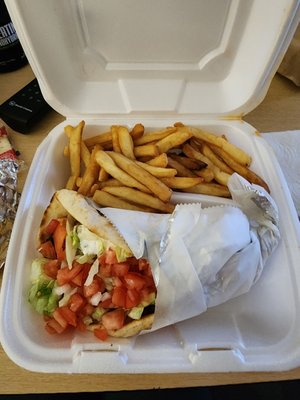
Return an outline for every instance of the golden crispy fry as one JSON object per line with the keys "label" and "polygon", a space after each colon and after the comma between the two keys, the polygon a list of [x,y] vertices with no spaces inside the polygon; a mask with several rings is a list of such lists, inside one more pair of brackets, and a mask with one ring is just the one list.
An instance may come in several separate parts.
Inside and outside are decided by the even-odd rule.
{"label": "golden crispy fry", "polygon": [[78,177],[77,177],[73,175],[71,175],[68,180],[66,185],[66,189],[74,190],[78,190],[77,189],[76,181]]}
{"label": "golden crispy fry", "polygon": [[98,144],[102,145],[112,141],[112,139],[111,132],[106,132],[101,134],[85,139],[84,141],[87,147],[91,147],[97,144]]}
{"label": "golden crispy fry", "polygon": [[98,182],[99,189],[102,189],[103,187],[112,186],[124,186],[124,184],[118,180],[114,178],[109,178],[108,180],[100,182]]}
{"label": "golden crispy fry", "polygon": [[158,167],[166,168],[168,164],[168,157],[166,153],[163,153],[158,156],[146,161],[147,164]]}
{"label": "golden crispy fry", "polygon": [[99,189],[99,185],[100,184],[97,183],[93,184],[89,191],[88,196],[89,197],[93,197],[93,196],[96,191],[97,190]]}
{"label": "golden crispy fry", "polygon": [[144,193],[132,188],[124,187],[106,187],[102,189],[102,190],[107,192],[111,194],[122,198],[128,201],[132,202],[152,208],[166,213],[172,213],[175,207],[173,204],[164,202],[157,198],[149,194]]}
{"label": "golden crispy fry", "polygon": [[[146,186],[141,183],[131,175],[126,172],[122,169],[117,166],[112,158],[103,150],[99,150],[95,155],[97,163],[109,173],[113,177],[117,179],[125,185],[130,187],[134,187],[149,193],[150,191]],[[118,152],[113,154],[119,154]],[[126,158],[120,154],[122,157]]]}
{"label": "golden crispy fry", "polygon": [[154,157],[158,156],[160,153],[158,147],[154,144],[145,144],[147,145],[136,146],[134,149],[134,154],[136,158],[145,157],[145,156]]}
{"label": "golden crispy fry", "polygon": [[182,130],[184,128],[177,128],[177,131],[156,142],[156,146],[158,147],[160,153],[164,153],[173,148],[175,148],[179,146],[185,142],[190,138],[192,137],[192,133],[191,132]]}
{"label": "golden crispy fry", "polygon": [[127,158],[121,154],[114,152],[108,152],[109,156],[114,160],[116,164],[130,175],[143,184],[153,193],[160,199],[163,201],[169,201],[172,193],[170,189],[158,179],[152,175],[147,171],[143,168],[139,166],[136,162]]}
{"label": "golden crispy fry", "polygon": [[84,142],[85,141],[81,140],[81,158],[86,168],[89,165],[91,157],[91,154],[88,148]]}
{"label": "golden crispy fry", "polygon": [[122,209],[138,211],[151,212],[156,211],[148,207],[141,206],[134,204],[131,203],[119,197],[117,197],[103,190],[96,190],[93,196],[93,200],[98,204],[105,207],[110,207]]}
{"label": "golden crispy fry", "polygon": [[82,182],[82,177],[77,177],[76,180],[76,186],[79,187],[80,187],[80,186]]}
{"label": "golden crispy fry", "polygon": [[270,190],[267,184],[263,179],[248,168],[236,162],[227,152],[222,149],[218,148],[214,146],[213,149],[233,170],[242,176],[250,182],[261,186],[267,191],[270,192]]}
{"label": "golden crispy fry", "polygon": [[[95,144],[99,144],[103,146],[103,148],[112,148],[112,135],[111,131],[110,131],[85,139],[85,143],[87,147],[91,147],[95,145]],[[136,124],[130,132],[130,136],[131,135],[133,139],[141,137],[144,133],[144,128],[142,124]]]}
{"label": "golden crispy fry", "polygon": [[173,158],[173,154],[171,157],[169,154],[168,159],[168,166],[177,170],[177,176],[182,177],[194,177],[196,176],[194,172],[191,171],[182,164],[175,159]]}
{"label": "golden crispy fry", "polygon": [[113,151],[120,153],[121,153],[121,148],[119,142],[119,140],[118,131],[119,127],[114,125],[112,127],[111,125],[112,142],[112,147]]}
{"label": "golden crispy fry", "polygon": [[75,127],[70,126],[72,125],[67,125],[64,130],[66,134],[69,138],[69,157],[70,161],[71,175],[75,178],[72,178],[67,184],[74,187],[77,177],[80,176],[81,147],[82,133],[86,122],[82,121]]}
{"label": "golden crispy fry", "polygon": [[215,153],[208,145],[204,144],[201,147],[202,152],[205,156],[211,160],[213,164],[217,166],[220,170],[229,174],[231,174],[234,172],[233,169],[228,166],[223,160],[218,157]]}
{"label": "golden crispy fry", "polygon": [[176,169],[170,168],[163,168],[150,165],[149,164],[138,161],[136,161],[137,165],[138,165],[147,171],[154,176],[159,178],[162,177],[174,177],[177,173]]}
{"label": "golden crispy fry", "polygon": [[206,183],[211,182],[214,178],[214,174],[212,170],[208,167],[207,167],[197,171],[194,171],[196,175],[197,175],[203,178]]}
{"label": "golden crispy fry", "polygon": [[101,182],[106,181],[109,179],[109,175],[105,169],[101,167],[100,168],[98,180]]}
{"label": "golden crispy fry", "polygon": [[216,166],[205,156],[201,153],[194,149],[191,145],[187,144],[186,143],[183,147],[183,152],[189,157],[195,158],[196,159],[202,161],[207,164],[209,168],[213,171],[215,180],[222,185],[227,186],[228,180],[230,176],[230,175],[222,171]]}
{"label": "golden crispy fry", "polygon": [[166,184],[169,187],[173,189],[184,189],[189,188],[198,184],[202,183],[204,179],[201,177],[169,177],[164,178],[161,178],[162,182]]}
{"label": "golden crispy fry", "polygon": [[135,125],[130,132],[130,134],[133,140],[137,139],[143,136],[144,134],[144,126],[140,123],[139,123]]}
{"label": "golden crispy fry", "polygon": [[118,140],[121,152],[123,154],[127,157],[134,160],[135,159],[134,150],[133,152],[134,147],[132,138],[127,128],[122,126],[119,126],[117,132],[118,136]]}
{"label": "golden crispy fry", "polygon": [[219,184],[213,183],[202,183],[189,188],[185,189],[185,192],[195,193],[198,194],[202,194],[221,197],[227,197],[227,198],[231,197],[231,195],[228,188],[225,186]]}
{"label": "golden crispy fry", "polygon": [[207,166],[204,162],[187,157],[178,155],[176,154],[172,154],[172,158],[174,159],[183,165],[187,168],[191,170],[198,170],[206,167]]}
{"label": "golden crispy fry", "polygon": [[90,159],[90,161],[83,174],[81,183],[77,192],[83,195],[87,195],[91,188],[95,183],[98,180],[100,167],[96,160],[95,156],[97,152],[101,149],[100,145],[95,145],[92,152]]}
{"label": "golden crispy fry", "polygon": [[230,143],[225,139],[223,137],[217,136],[194,127],[189,127],[185,128],[192,132],[194,137],[201,140],[214,145],[222,149],[227,152],[233,157],[235,161],[245,166],[249,166],[251,163],[251,157],[245,152],[241,149]]}
{"label": "golden crispy fry", "polygon": [[165,129],[148,133],[139,138],[135,140],[134,141],[134,145],[137,146],[146,144],[160,140],[164,138],[170,134],[176,132],[176,128],[171,127]]}

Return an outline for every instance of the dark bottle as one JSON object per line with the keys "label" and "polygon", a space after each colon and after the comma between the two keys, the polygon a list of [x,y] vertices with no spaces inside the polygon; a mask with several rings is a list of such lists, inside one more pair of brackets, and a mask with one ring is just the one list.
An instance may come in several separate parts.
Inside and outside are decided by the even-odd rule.
{"label": "dark bottle", "polygon": [[6,72],[15,70],[28,63],[25,55],[8,12],[4,2],[4,0],[0,0],[0,72]]}

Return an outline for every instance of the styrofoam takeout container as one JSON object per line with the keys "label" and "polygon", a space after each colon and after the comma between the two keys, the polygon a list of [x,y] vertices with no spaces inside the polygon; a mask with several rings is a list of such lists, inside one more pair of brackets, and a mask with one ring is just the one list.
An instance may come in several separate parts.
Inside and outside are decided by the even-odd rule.
{"label": "styrofoam takeout container", "polygon": [[[298,219],[284,177],[270,148],[253,127],[242,121],[241,116],[255,107],[262,99],[299,21],[299,1],[288,0],[218,1],[141,0],[59,1],[10,0],[7,5],[25,51],[46,99],[51,106],[66,117],[67,121],[54,128],[37,150],[23,191],[9,247],[1,292],[1,343],[8,355],[18,365],[33,371],[56,372],[139,373],[285,370],[300,365],[300,296],[300,271],[298,267],[300,237]],[[141,121],[148,130],[167,126],[179,120],[187,124],[198,126],[220,135],[225,133],[229,140],[248,152],[253,158],[252,169],[267,181],[280,212],[281,243],[266,266],[258,283],[247,294],[209,310],[200,316],[155,332],[129,339],[100,342],[90,335],[49,336],[44,331],[42,318],[33,311],[27,301],[31,260],[36,257],[36,235],[42,214],[54,191],[63,187],[69,174],[68,163],[61,152],[67,140],[62,130],[66,124],[76,124],[81,118],[86,121],[85,133],[87,137],[106,130],[111,124],[125,124],[129,126]],[[206,196],[175,194],[173,201],[201,201],[205,205],[218,204],[231,201]]]}

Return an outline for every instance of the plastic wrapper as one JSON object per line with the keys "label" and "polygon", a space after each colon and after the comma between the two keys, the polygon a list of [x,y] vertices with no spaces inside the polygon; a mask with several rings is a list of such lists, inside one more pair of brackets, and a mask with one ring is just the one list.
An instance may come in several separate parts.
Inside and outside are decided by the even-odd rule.
{"label": "plastic wrapper", "polygon": [[233,174],[229,181],[229,187],[234,201],[232,205],[218,205],[205,208],[201,203],[179,204],[171,215],[163,215],[147,213],[139,213],[139,218],[135,218],[135,212],[108,208],[99,209],[115,226],[127,242],[136,257],[146,256],[151,263],[157,288],[155,315],[152,331],[199,315],[211,307],[216,306],[245,293],[257,282],[269,257],[278,245],[280,238],[277,206],[269,194],[262,188],[251,184],[237,174]]}
{"label": "plastic wrapper", "polygon": [[17,190],[17,178],[19,167],[19,165],[16,154],[9,141],[5,127],[0,127],[0,269],[4,264],[8,245],[17,209],[19,197]]}

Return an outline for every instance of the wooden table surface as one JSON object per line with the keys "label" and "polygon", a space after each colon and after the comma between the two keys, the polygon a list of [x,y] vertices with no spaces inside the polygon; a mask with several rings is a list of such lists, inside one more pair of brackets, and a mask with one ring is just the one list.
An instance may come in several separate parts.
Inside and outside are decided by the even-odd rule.
{"label": "wooden table surface", "polygon": [[[81,374],[51,374],[33,373],[19,367],[11,361],[0,346],[0,394],[68,392],[92,392],[114,390],[125,390],[163,388],[207,386],[216,385],[300,379],[300,368],[285,372],[231,373],[159,374],[120,375],[100,374],[95,375]],[[286,79],[277,74],[273,79],[267,95],[264,100],[255,110],[243,118],[261,132],[268,132],[285,130],[300,129],[300,89]],[[15,148],[19,150],[21,159],[25,161],[26,169],[19,175],[19,186],[21,190],[37,146],[52,128],[65,119],[65,118],[52,110],[35,128],[29,135],[23,135],[8,128]],[[28,65],[17,71],[0,75],[0,104],[35,77]],[[0,272],[0,283],[2,278],[2,272]]]}

